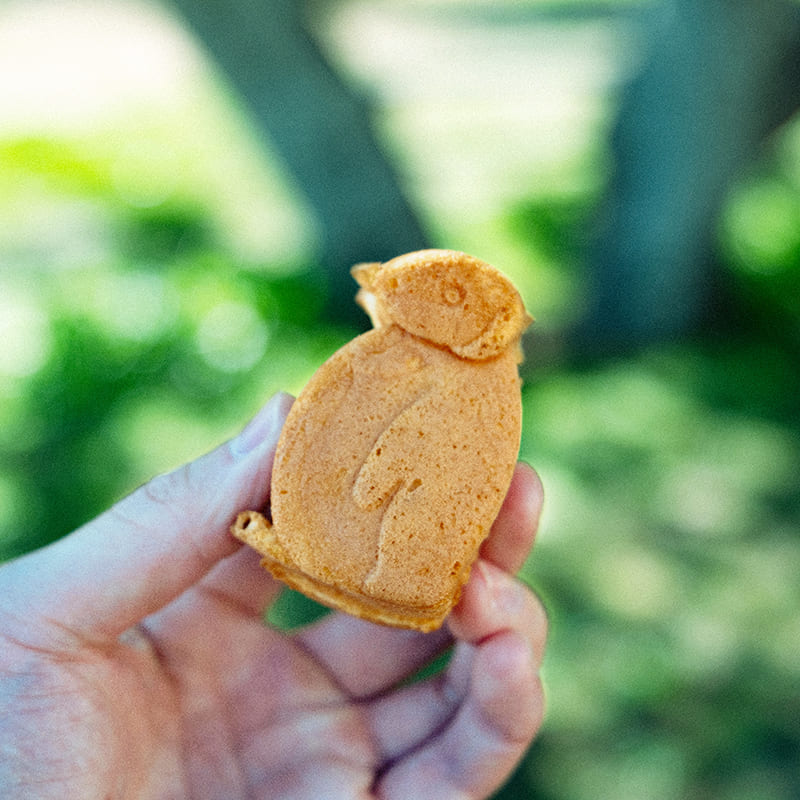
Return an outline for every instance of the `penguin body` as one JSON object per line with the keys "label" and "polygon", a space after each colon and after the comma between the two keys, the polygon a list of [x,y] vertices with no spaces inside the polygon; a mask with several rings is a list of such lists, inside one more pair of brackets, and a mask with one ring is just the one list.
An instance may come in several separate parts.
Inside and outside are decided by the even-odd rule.
{"label": "penguin body", "polygon": [[318,601],[383,624],[429,630],[439,627],[456,600],[509,487],[519,449],[521,420],[519,336],[530,321],[512,284],[490,265],[454,251],[420,251],[383,264],[360,265],[352,272],[361,286],[358,297],[376,328],[350,341],[322,365],[296,399],[282,432],[272,472],[270,519],[251,510],[240,515],[232,532],[264,555],[263,565],[276,577]]}

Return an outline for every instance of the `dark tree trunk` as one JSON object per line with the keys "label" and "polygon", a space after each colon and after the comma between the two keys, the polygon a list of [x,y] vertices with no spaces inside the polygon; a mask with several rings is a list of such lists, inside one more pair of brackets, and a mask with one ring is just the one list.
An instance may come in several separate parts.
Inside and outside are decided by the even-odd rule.
{"label": "dark tree trunk", "polygon": [[373,134],[369,106],[333,71],[304,21],[304,4],[296,0],[173,0],[248,107],[256,124],[283,160],[314,213],[320,234],[319,265],[327,285],[330,316],[362,326],[367,320],[353,302],[356,287],[348,270],[356,262],[385,260],[408,251],[428,246],[428,237],[404,195],[397,176]]}
{"label": "dark tree trunk", "polygon": [[581,340],[615,350],[680,336],[700,323],[714,304],[715,280],[714,258],[716,224],[727,190],[746,165],[756,159],[766,137],[793,114],[800,103],[800,7],[784,0],[676,0],[655,6],[650,21],[646,62],[624,93],[612,140],[614,173],[598,237],[589,259],[588,304]]}

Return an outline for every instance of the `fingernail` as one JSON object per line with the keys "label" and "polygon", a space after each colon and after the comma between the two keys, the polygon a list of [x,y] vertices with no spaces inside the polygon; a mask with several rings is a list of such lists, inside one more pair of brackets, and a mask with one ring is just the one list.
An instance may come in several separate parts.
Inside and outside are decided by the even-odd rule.
{"label": "fingernail", "polygon": [[230,448],[235,457],[241,457],[251,452],[265,442],[276,443],[281,429],[292,403],[293,399],[289,394],[279,393],[272,397],[250,421],[236,438],[231,441]]}
{"label": "fingernail", "polygon": [[518,618],[524,610],[525,604],[525,590],[522,584],[512,577],[498,590],[496,601],[506,615],[513,618]]}
{"label": "fingernail", "polygon": [[483,581],[485,588],[483,601],[485,605],[485,609],[493,616],[497,616],[498,608],[496,588],[496,583],[491,571],[483,561],[478,561],[476,565],[480,580]]}
{"label": "fingernail", "polygon": [[484,581],[487,588],[485,602],[486,609],[492,614],[507,619],[517,619],[524,609],[524,590],[521,584],[514,578],[491,567],[483,562],[478,562],[481,577]]}

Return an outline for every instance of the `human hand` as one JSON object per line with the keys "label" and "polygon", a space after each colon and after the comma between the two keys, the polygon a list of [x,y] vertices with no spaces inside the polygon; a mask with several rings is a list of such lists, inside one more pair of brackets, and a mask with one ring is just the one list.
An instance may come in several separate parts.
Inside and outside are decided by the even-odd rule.
{"label": "human hand", "polygon": [[[0,567],[0,795],[8,800],[137,798],[233,800],[237,798],[385,798],[485,798],[503,783],[530,743],[543,717],[543,695],[537,673],[544,647],[546,620],[541,606],[529,590],[513,577],[531,546],[541,506],[541,486],[532,469],[520,464],[501,512],[445,629],[429,634],[385,628],[337,613],[288,635],[262,624],[263,611],[281,589],[259,566],[259,556],[226,533],[237,510],[266,505],[274,447],[292,398],[277,394],[239,436],[200,459],[148,483],[95,520],[52,545]],[[455,641],[453,656],[445,672],[420,683],[401,682]]]}

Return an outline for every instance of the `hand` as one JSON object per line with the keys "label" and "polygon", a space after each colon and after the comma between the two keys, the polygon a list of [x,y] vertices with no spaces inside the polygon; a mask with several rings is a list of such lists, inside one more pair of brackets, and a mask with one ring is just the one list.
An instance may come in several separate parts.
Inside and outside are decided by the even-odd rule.
{"label": "hand", "polygon": [[[198,460],[148,483],[92,522],[54,544],[0,567],[0,795],[8,800],[144,798],[229,800],[235,798],[484,798],[503,783],[531,741],[542,719],[543,699],[537,672],[544,645],[546,622],[542,608],[531,592],[512,577],[530,549],[541,505],[541,485],[530,467],[519,465],[502,511],[446,628],[429,635],[385,628],[336,613],[289,635],[262,624],[262,613],[281,588],[258,564],[259,556],[226,532],[238,509],[262,507],[266,503],[275,443],[292,398],[281,394],[272,399],[239,436]],[[427,681],[401,685],[401,681],[456,641],[448,669]]]}

